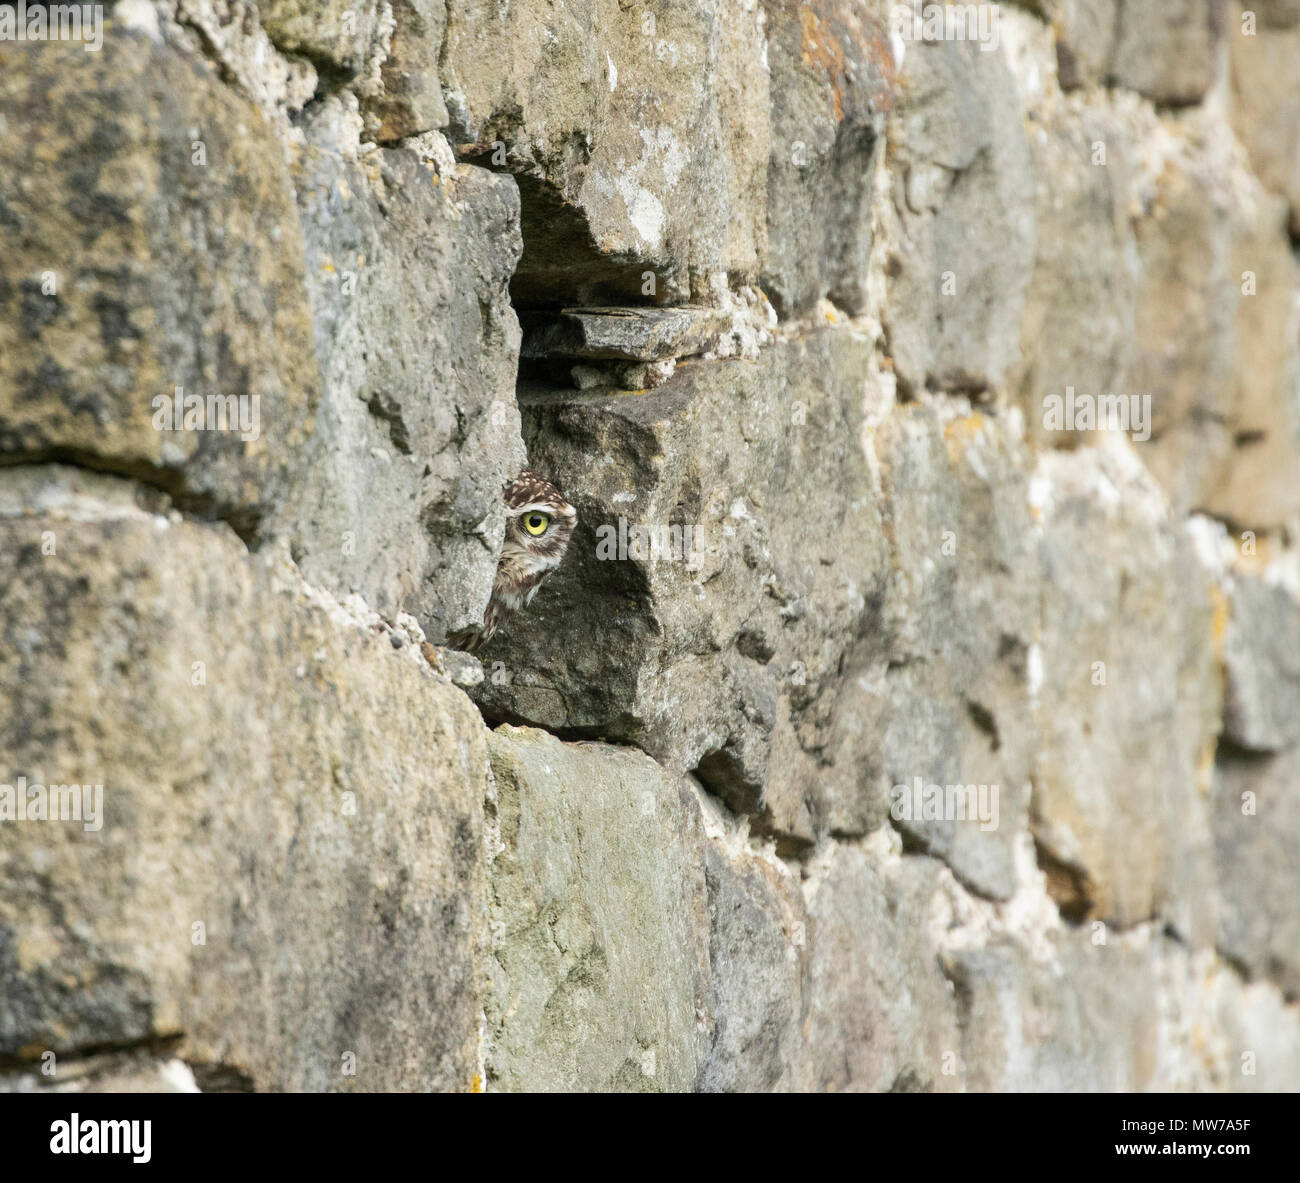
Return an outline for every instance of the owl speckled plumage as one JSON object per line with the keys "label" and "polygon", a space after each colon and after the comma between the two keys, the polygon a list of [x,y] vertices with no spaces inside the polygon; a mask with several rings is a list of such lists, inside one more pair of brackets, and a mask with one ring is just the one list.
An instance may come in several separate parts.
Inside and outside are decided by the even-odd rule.
{"label": "owl speckled plumage", "polygon": [[491,594],[482,625],[453,634],[447,641],[451,647],[476,652],[493,634],[506,617],[529,604],[544,578],[560,564],[567,550],[577,522],[577,512],[555,485],[527,467],[505,487],[504,496],[507,517],[505,535]]}

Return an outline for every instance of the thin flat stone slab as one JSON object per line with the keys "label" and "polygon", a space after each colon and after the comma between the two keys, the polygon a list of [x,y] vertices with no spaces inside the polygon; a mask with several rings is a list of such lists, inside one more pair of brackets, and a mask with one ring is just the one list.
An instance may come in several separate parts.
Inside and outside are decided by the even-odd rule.
{"label": "thin flat stone slab", "polygon": [[691,306],[663,307],[638,307],[569,308],[556,311],[521,312],[520,317],[523,333],[522,358],[589,358],[649,362],[690,356],[705,351],[724,327],[724,318],[714,309]]}

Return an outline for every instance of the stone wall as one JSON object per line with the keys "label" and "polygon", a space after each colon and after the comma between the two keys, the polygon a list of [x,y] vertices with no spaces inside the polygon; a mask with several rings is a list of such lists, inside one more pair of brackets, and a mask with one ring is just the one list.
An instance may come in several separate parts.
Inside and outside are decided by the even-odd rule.
{"label": "stone wall", "polygon": [[[1300,1088],[1300,40],[1295,0],[1045,0],[943,11],[928,4],[904,24],[885,0],[118,0],[101,46],[0,40],[0,752],[0,1089],[1285,1090]],[[439,644],[483,612],[504,527],[499,490],[526,460],[561,485],[581,516],[566,563],[475,660]],[[33,785],[103,785],[99,821],[40,819]],[[166,398],[229,396],[256,421],[171,423]],[[989,786],[981,818],[956,817],[953,785]]]}

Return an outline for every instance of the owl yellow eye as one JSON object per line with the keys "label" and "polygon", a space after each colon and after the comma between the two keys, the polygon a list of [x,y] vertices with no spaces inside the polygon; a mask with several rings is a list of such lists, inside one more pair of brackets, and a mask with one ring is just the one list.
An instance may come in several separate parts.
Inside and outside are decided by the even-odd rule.
{"label": "owl yellow eye", "polygon": [[524,526],[528,533],[534,536],[541,536],[549,526],[550,520],[549,515],[535,511],[528,514],[524,519]]}

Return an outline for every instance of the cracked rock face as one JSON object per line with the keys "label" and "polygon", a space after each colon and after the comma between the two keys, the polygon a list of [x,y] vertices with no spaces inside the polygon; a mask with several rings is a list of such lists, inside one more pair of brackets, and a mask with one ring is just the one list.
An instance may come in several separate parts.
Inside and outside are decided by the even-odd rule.
{"label": "cracked rock face", "polygon": [[[0,1054],[13,1058],[35,1043],[72,1059],[80,1049],[185,1039],[185,1059],[237,1072],[259,1087],[311,1090],[359,1088],[467,1089],[477,1071],[478,984],[484,952],[483,800],[488,776],[486,738],[468,701],[415,654],[326,596],[309,597],[288,559],[267,554],[252,562],[228,530],[142,511],[126,481],[63,469],[25,469],[2,474],[0,524],[6,548],[4,678],[31,687],[1,725],[12,774],[48,784],[103,783],[101,829],[51,822],[37,839],[25,824],[0,825],[0,861],[7,882],[0,917]],[[417,727],[431,748],[416,761],[389,737],[405,725]],[[139,728],[105,728],[105,703],[140,723]],[[435,1035],[422,1027],[430,1012],[441,1016]],[[55,538],[57,554],[41,553],[45,536]]]}
{"label": "cracked rock face", "polygon": [[[302,241],[289,176],[278,141],[254,106],[219,83],[210,69],[139,35],[109,38],[101,53],[89,54],[77,44],[0,44],[4,133],[0,138],[0,209],[7,243],[0,271],[0,394],[5,458],[69,459],[159,486],[198,511],[225,518],[250,537],[290,486],[309,441],[319,396],[310,311],[305,298]],[[197,398],[252,396],[237,431],[159,430],[184,423],[184,397]],[[220,409],[233,424],[241,413],[223,402]]]}
{"label": "cracked rock face", "polygon": [[[1080,877],[1070,886],[1054,885],[1064,908],[1126,928],[1154,914],[1165,914],[1203,936],[1212,922],[1212,902],[1191,886],[1211,881],[1207,775],[1223,706],[1214,665],[1214,581],[1195,559],[1189,538],[1168,524],[1147,475],[1122,455],[1091,449],[1071,465],[1061,454],[1047,457],[1040,475],[1047,503],[1042,508],[1043,549],[1041,661],[1044,675],[1035,706],[1041,737],[1033,775],[1032,827],[1039,843]],[[1082,546],[1083,537],[1107,540],[1106,560]],[[1104,786],[1124,783],[1125,793],[1111,797]]]}
{"label": "cracked rock face", "polygon": [[723,317],[710,308],[673,307],[666,308],[564,308],[555,313],[539,312],[524,314],[521,356],[528,358],[562,358],[650,362],[686,358],[703,352],[723,329]]}
{"label": "cracked rock face", "polygon": [[890,221],[898,219],[888,247],[895,292],[884,319],[900,382],[910,389],[935,388],[977,393],[1001,385],[1016,357],[1028,269],[1034,250],[1033,175],[1013,78],[1000,54],[986,53],[968,41],[914,44],[905,57],[899,84],[909,98],[892,113],[890,124]]}
{"label": "cracked rock face", "polygon": [[472,0],[449,4],[442,70],[452,138],[463,158],[516,174],[523,194],[524,256],[512,287],[520,306],[628,302],[630,298],[680,303],[699,294],[704,278],[717,271],[759,280],[782,310],[806,311],[824,294],[856,308],[871,237],[866,197],[859,180],[870,170],[882,112],[888,106],[892,64],[883,22],[860,5],[716,0],[703,3],[630,5],[611,0],[507,6]]}
{"label": "cracked rock face", "polygon": [[[1042,0],[999,6],[989,37],[915,35],[887,0],[330,0],[118,0],[98,54],[70,44],[0,43],[0,752],[0,1090],[1279,1091],[1300,1082],[1300,932],[1295,921],[1300,699],[1300,325],[1298,4]],[[557,483],[580,517],[565,561],[476,656],[442,643],[482,619],[503,541],[502,486],[526,464]]]}
{"label": "cracked rock face", "polygon": [[520,331],[505,288],[520,251],[517,192],[509,179],[461,165],[442,175],[414,149],[379,149],[358,162],[337,150],[348,114],[338,103],[326,105],[307,126],[307,141],[294,166],[322,386],[311,460],[283,514],[290,518],[296,557],[308,579],[359,593],[386,615],[409,610],[437,637],[478,619],[488,599],[504,522],[499,490],[525,463],[513,390]]}
{"label": "cracked rock face", "polygon": [[[780,344],[751,362],[681,364],[668,382],[649,394],[539,391],[522,397],[531,462],[549,473],[577,504],[580,525],[566,561],[540,592],[530,611],[511,620],[481,655],[490,674],[475,692],[484,710],[567,733],[586,733],[636,744],[680,773],[693,769],[736,810],[767,814],[796,841],[814,838],[830,792],[818,782],[830,772],[839,665],[853,649],[884,651],[880,620],[886,576],[886,541],[862,443],[863,390],[853,374],[866,364],[869,344],[852,336],[826,333]],[[712,450],[698,452],[687,441],[708,441]],[[781,776],[768,776],[772,759],[781,760]]]}

